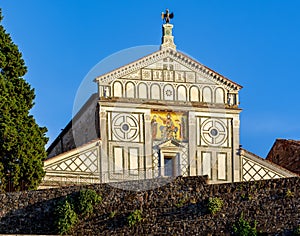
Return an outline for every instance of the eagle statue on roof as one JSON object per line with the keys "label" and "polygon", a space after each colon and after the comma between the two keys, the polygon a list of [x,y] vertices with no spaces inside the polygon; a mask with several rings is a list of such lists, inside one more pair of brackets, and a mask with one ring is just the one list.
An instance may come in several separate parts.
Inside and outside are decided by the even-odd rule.
{"label": "eagle statue on roof", "polygon": [[174,15],[173,11],[171,14],[167,8],[165,14],[163,11],[161,15],[162,19],[166,22],[164,23],[169,23],[170,22],[170,18],[171,20],[174,16]]}

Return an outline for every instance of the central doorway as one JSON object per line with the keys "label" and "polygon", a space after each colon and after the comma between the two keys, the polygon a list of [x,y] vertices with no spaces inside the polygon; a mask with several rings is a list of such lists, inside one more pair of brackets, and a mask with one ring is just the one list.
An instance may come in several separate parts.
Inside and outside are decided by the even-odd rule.
{"label": "central doorway", "polygon": [[171,153],[173,154],[168,153],[163,156],[163,162],[164,166],[163,170],[164,169],[162,174],[167,177],[175,177],[179,175],[180,175],[180,173],[179,156],[180,156],[179,153]]}
{"label": "central doorway", "polygon": [[164,159],[164,176],[175,176],[174,169],[175,171],[175,160],[174,160],[175,158],[171,156],[165,156]]}
{"label": "central doorway", "polygon": [[170,177],[175,177],[180,175],[181,174],[181,170],[180,166],[181,162],[180,159],[182,151],[183,146],[180,145],[177,141],[173,140],[167,140],[159,145],[159,164],[160,174],[161,176]]}

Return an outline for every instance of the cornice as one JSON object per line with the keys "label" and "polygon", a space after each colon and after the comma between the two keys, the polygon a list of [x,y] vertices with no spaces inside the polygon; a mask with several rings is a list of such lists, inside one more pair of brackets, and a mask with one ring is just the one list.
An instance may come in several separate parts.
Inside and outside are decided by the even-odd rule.
{"label": "cornice", "polygon": [[231,106],[222,104],[218,104],[199,102],[175,101],[167,101],[142,99],[126,98],[107,98],[101,97],[98,101],[99,107],[115,107],[116,101],[119,107],[125,107],[129,108],[136,107],[148,109],[167,109],[178,110],[179,108],[183,111],[204,111],[206,112],[208,108],[209,110],[224,113],[239,113],[243,110],[236,106]]}

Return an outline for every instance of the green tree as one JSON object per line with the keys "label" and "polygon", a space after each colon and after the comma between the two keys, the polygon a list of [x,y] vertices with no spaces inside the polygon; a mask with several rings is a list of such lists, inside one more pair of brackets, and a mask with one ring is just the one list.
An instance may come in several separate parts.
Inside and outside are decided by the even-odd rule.
{"label": "green tree", "polygon": [[23,78],[27,71],[22,55],[17,46],[13,42],[10,36],[6,31],[1,23],[3,18],[0,8],[0,171],[1,191],[13,191],[29,189],[36,189],[40,183],[45,174],[43,168],[43,161],[46,157],[45,146],[48,140],[45,135],[48,130],[44,127],[39,127],[34,118],[30,113],[30,109],[33,107],[35,95],[34,90]]}

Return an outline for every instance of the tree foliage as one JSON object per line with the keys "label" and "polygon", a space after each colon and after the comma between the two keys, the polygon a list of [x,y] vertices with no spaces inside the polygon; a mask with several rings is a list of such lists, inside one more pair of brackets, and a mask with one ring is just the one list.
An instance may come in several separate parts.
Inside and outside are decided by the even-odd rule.
{"label": "tree foliage", "polygon": [[33,106],[35,97],[34,90],[23,78],[27,71],[22,55],[17,46],[13,42],[10,36],[1,23],[3,18],[0,8],[0,173],[1,189],[5,191],[14,191],[23,189],[36,189],[45,174],[43,170],[43,161],[46,156],[45,145],[48,140],[45,136],[47,129],[44,127],[39,127],[34,118],[30,113],[30,110]]}

